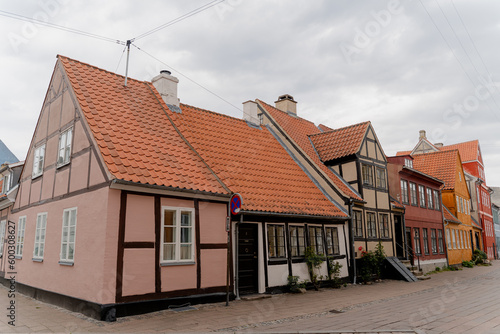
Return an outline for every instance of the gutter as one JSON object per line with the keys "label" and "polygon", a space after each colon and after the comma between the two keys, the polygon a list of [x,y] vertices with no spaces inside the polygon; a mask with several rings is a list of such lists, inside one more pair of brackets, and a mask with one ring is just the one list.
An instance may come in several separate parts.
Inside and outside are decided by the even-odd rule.
{"label": "gutter", "polygon": [[268,212],[260,211],[251,211],[241,210],[240,212],[243,214],[249,215],[266,216],[281,217],[286,218],[294,218],[307,219],[338,220],[339,222],[344,221],[350,217],[348,216],[344,217],[338,216],[323,216],[303,214],[285,213]]}
{"label": "gutter", "polygon": [[181,197],[214,200],[226,202],[231,198],[231,193],[224,194],[218,193],[212,193],[204,191],[189,189],[164,186],[138,183],[119,179],[115,179],[110,182],[109,188],[114,189],[150,193],[164,195],[168,195]]}

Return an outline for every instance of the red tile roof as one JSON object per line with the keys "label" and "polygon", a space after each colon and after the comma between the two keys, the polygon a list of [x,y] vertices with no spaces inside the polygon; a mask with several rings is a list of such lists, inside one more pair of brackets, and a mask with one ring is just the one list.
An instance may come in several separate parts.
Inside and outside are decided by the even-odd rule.
{"label": "red tile roof", "polygon": [[88,124],[94,136],[104,161],[110,173],[117,179],[138,183],[224,194],[228,192],[206,165],[182,139],[171,124],[162,109],[155,91],[149,83],[128,78],[127,88],[124,84],[124,77],[66,57],[57,56],[65,71]]}
{"label": "red tile roof", "polygon": [[400,203],[400,202],[395,199],[391,197],[391,204],[396,208],[401,209],[405,209],[405,206]]}
{"label": "red tile roof", "polygon": [[264,102],[257,100],[257,101],[288,135],[310,158],[330,179],[345,196],[351,198],[362,201],[361,197],[357,194],[326,166],[322,162],[319,157],[308,136],[320,132],[316,126],[311,122],[297,116],[293,116],[269,105]]}
{"label": "red tile roof", "polygon": [[321,133],[309,135],[310,138],[314,146],[322,161],[325,162],[355,154],[359,151],[367,130],[371,122],[364,122],[361,123]]}
{"label": "red tile roof", "polygon": [[323,124],[319,124],[321,125],[318,125],[318,128],[322,131],[324,132],[333,130],[333,129]]}
{"label": "red tile roof", "polygon": [[171,112],[151,83],[128,79],[128,86],[124,87],[124,77],[65,57],[59,56],[86,119],[98,145],[103,159],[111,174],[118,179],[139,183],[225,194],[238,191],[243,197],[243,210],[292,214],[303,214],[330,217],[348,217],[345,213],[326,198],[267,129],[253,129],[245,121],[181,104],[182,113]]}
{"label": "red tile roof", "polygon": [[450,222],[458,224],[462,224],[460,220],[453,215],[448,209],[447,207],[443,205],[442,207],[443,207],[444,220],[448,222]]}
{"label": "red tile roof", "polygon": [[449,151],[441,151],[429,153],[414,155],[413,165],[414,169],[439,179],[445,183],[444,189],[454,189],[455,185],[457,163],[459,162],[459,157],[458,150],[451,150]]}
{"label": "red tile roof", "polygon": [[167,112],[182,133],[200,155],[231,190],[243,196],[243,211],[285,213],[328,216],[345,217],[347,215],[326,198],[274,137],[264,126],[260,129],[251,127],[243,120],[186,105],[181,103],[182,113]]}
{"label": "red tile roof", "polygon": [[396,156],[403,156],[410,155],[412,151],[400,151],[396,153]]}
{"label": "red tile roof", "polygon": [[462,160],[464,163],[470,161],[478,160],[479,145],[479,141],[477,140],[473,140],[471,141],[465,142],[451,145],[447,145],[440,148],[438,148],[442,151],[457,150],[460,152],[460,156]]}

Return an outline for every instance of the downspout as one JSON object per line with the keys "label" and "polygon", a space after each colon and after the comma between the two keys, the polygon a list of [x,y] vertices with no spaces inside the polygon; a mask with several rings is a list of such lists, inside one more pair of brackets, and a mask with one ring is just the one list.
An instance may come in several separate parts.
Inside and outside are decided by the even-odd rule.
{"label": "downspout", "polygon": [[240,214],[240,218],[239,222],[236,222],[235,229],[235,288],[236,296],[235,300],[240,300],[239,291],[239,260],[238,262],[239,253],[238,249],[239,245],[239,224],[243,223],[243,214]]}
{"label": "downspout", "polygon": [[402,220],[402,227],[403,239],[404,245],[402,245],[404,248],[404,252],[406,260],[409,260],[408,251],[408,243],[406,229],[406,224],[405,215],[406,207],[403,211]]}
{"label": "downspout", "polygon": [[351,198],[349,201],[349,214],[351,218],[348,220],[349,228],[350,251],[351,255],[351,266],[353,273],[353,284],[356,284],[356,279],[357,279],[356,275],[357,271],[355,257],[354,233],[353,214],[353,201]]}

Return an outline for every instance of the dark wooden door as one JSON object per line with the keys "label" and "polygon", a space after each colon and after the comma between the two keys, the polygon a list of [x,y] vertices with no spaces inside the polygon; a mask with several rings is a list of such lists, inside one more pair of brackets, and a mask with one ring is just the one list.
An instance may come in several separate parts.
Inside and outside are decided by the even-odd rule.
{"label": "dark wooden door", "polygon": [[407,256],[408,260],[410,260],[412,265],[414,265],[414,260],[413,245],[412,240],[411,229],[410,228],[406,228],[406,239],[407,245],[406,243]]}
{"label": "dark wooden door", "polygon": [[402,229],[402,217],[398,215],[394,215],[395,225],[395,229],[394,234],[395,232],[396,250],[396,255],[399,259],[403,259],[405,255],[404,248],[404,235]]}
{"label": "dark wooden door", "polygon": [[239,290],[240,294],[249,294],[258,292],[258,224],[240,224],[239,227],[238,250],[238,266]]}

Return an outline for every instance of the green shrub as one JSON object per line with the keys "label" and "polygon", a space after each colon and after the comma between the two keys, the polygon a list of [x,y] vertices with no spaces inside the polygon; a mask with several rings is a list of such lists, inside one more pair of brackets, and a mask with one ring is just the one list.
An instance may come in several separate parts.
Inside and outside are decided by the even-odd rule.
{"label": "green shrub", "polygon": [[463,261],[462,264],[463,267],[472,268],[473,268],[474,264],[473,262],[469,261]]}
{"label": "green shrub", "polygon": [[475,264],[481,264],[485,262],[483,261],[487,259],[487,254],[484,252],[478,249],[475,249],[473,253],[472,262]]}
{"label": "green shrub", "polygon": [[317,291],[319,290],[320,282],[319,282],[322,278],[322,276],[318,276],[315,271],[320,268],[321,265],[324,261],[324,256],[317,254],[313,247],[308,246],[305,251],[305,258],[307,265],[311,283],[312,283],[315,290]]}
{"label": "green shrub", "polygon": [[437,272],[438,272],[442,269],[440,267],[436,267],[435,270]]}
{"label": "green shrub", "polygon": [[299,289],[305,288],[306,285],[305,282],[299,282],[299,276],[288,276],[288,284],[287,284],[289,291],[294,292],[298,292],[301,290]]}
{"label": "green shrub", "polygon": [[329,279],[331,287],[335,288],[339,288],[342,286],[342,282],[340,278],[340,271],[342,267],[342,265],[337,261],[333,261],[332,259],[328,258],[328,271]]}
{"label": "green shrub", "polygon": [[359,261],[360,268],[359,269],[360,277],[365,283],[373,280],[373,278],[377,279],[381,279],[382,269],[383,263],[386,256],[381,242],[379,242],[374,252],[370,251],[362,251],[362,255]]}

